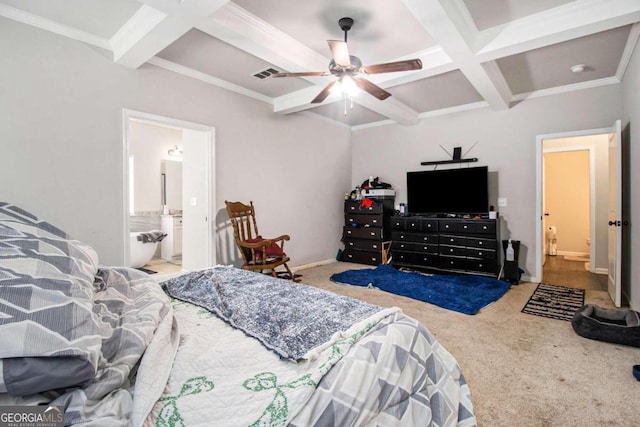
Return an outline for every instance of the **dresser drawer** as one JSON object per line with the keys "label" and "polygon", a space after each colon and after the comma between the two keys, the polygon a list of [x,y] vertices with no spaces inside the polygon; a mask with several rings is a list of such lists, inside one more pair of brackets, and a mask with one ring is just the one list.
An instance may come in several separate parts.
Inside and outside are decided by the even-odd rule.
{"label": "dresser drawer", "polygon": [[497,264],[495,260],[467,259],[467,270],[486,273],[490,273],[495,274],[497,269]]}
{"label": "dresser drawer", "polygon": [[466,246],[471,248],[486,249],[493,249],[493,250],[497,249],[497,241],[494,239],[488,239],[473,237],[467,237]]}
{"label": "dresser drawer", "polygon": [[381,264],[382,260],[382,254],[380,253],[354,250],[346,249],[342,252],[341,261],[358,263],[372,265],[377,265]]}
{"label": "dresser drawer", "polygon": [[466,256],[472,258],[487,259],[496,259],[496,250],[486,249],[468,248],[467,246],[466,251]]}
{"label": "dresser drawer", "polygon": [[405,223],[406,219],[404,218],[396,217],[392,217],[390,222],[391,228],[391,229],[396,230],[404,230],[405,228]]}
{"label": "dresser drawer", "polygon": [[446,256],[441,255],[439,258],[439,264],[440,268],[444,269],[463,270],[467,269],[467,262],[466,258],[462,257],[458,257]]}
{"label": "dresser drawer", "polygon": [[343,238],[369,239],[382,240],[383,236],[383,228],[365,227],[361,228],[344,226],[343,231]]}
{"label": "dresser drawer", "polygon": [[376,214],[383,214],[383,203],[375,203],[371,206],[367,208],[363,207],[359,201],[345,201],[344,212],[345,213]]}
{"label": "dresser drawer", "polygon": [[482,222],[477,222],[473,224],[473,232],[477,234],[480,234],[495,235],[496,231],[496,222],[494,221],[480,221]]}
{"label": "dresser drawer", "polygon": [[359,239],[347,238],[342,240],[345,246],[345,249],[349,249],[365,251],[377,252],[381,252],[382,248],[382,242],[374,240],[368,239]]}
{"label": "dresser drawer", "polygon": [[439,252],[441,255],[454,256],[466,257],[468,248],[457,246],[439,245]]}
{"label": "dresser drawer", "polygon": [[403,232],[394,231],[392,234],[392,241],[403,241],[423,243],[438,244],[438,235],[434,234],[425,234],[417,233]]}
{"label": "dresser drawer", "polygon": [[467,244],[467,237],[455,235],[439,235],[439,244],[443,245],[458,246],[466,246]]}
{"label": "dresser drawer", "polygon": [[436,254],[431,254],[411,252],[396,251],[392,251],[392,263],[397,264],[416,265],[430,267],[439,267],[439,256]]}
{"label": "dresser drawer", "polygon": [[345,216],[345,225],[350,225],[354,224],[360,226],[383,227],[383,214],[358,214],[346,213]]}

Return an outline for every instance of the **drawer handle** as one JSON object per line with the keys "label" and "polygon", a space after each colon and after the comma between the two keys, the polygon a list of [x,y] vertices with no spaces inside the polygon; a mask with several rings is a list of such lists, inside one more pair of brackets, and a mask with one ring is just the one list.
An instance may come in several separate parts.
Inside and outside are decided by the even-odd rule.
{"label": "drawer handle", "polygon": [[349,245],[352,246],[355,244],[353,242],[349,242]]}
{"label": "drawer handle", "polygon": [[415,227],[415,223],[411,223],[411,227]]}
{"label": "drawer handle", "polygon": [[379,248],[376,246],[378,245],[376,245],[371,246],[375,249]]}
{"label": "drawer handle", "polygon": [[352,255],[348,255],[349,258],[353,258],[353,256]]}
{"label": "drawer handle", "polygon": [[455,250],[452,248],[451,247],[450,252],[453,252]]}
{"label": "drawer handle", "polygon": [[469,227],[466,225],[464,225],[463,228],[466,229]]}
{"label": "drawer handle", "polygon": [[347,234],[352,234],[352,231],[351,230],[347,230]]}
{"label": "drawer handle", "polygon": [[375,232],[371,232],[370,234],[371,236],[375,236]]}
{"label": "drawer handle", "polygon": [[377,223],[377,220],[375,219],[371,221],[374,223]]}
{"label": "drawer handle", "polygon": [[450,239],[450,242],[454,242],[456,240],[454,239]]}
{"label": "drawer handle", "polygon": [[482,252],[478,252],[478,255],[481,256],[484,254]]}
{"label": "drawer handle", "polygon": [[481,242],[478,242],[479,245],[483,245],[483,242],[479,241]]}
{"label": "drawer handle", "polygon": [[482,268],[483,266],[483,264],[479,264],[479,268]]}
{"label": "drawer handle", "polygon": [[483,226],[483,229],[486,230],[487,230],[487,226]]}

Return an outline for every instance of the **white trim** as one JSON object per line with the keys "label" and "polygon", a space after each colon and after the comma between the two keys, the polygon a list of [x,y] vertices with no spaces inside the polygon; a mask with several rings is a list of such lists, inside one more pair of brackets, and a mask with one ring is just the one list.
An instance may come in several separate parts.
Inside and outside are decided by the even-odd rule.
{"label": "white trim", "polygon": [[590,254],[588,253],[572,251],[557,251],[557,256],[563,256],[586,257],[590,257]]}
{"label": "white trim", "polygon": [[217,254],[216,254],[214,222],[216,209],[215,203],[216,199],[215,184],[212,180],[215,175],[215,128],[208,125],[133,110],[122,108],[122,121],[123,143],[122,147],[123,159],[123,230],[124,247],[123,256],[123,265],[128,265],[130,251],[129,244],[129,186],[128,167],[130,131],[129,126],[129,121],[138,121],[155,125],[176,128],[184,128],[205,133],[207,139],[208,153],[206,161],[207,179],[207,194],[208,216],[207,221],[208,235],[207,244],[209,257],[208,261],[211,266],[216,265]]}
{"label": "white trim", "polygon": [[145,4],[143,4],[136,12],[110,39],[109,43],[114,54],[114,61],[116,62],[136,44],[161,22],[166,19],[168,15]]}
{"label": "white trim", "polygon": [[351,129],[352,131],[356,131],[383,126],[397,124],[397,122],[391,119],[385,119],[376,122],[372,122],[365,124],[352,126]]}
{"label": "white trim", "polygon": [[4,4],[0,4],[0,15],[13,20],[50,32],[111,51],[111,45],[107,39],[45,18]]}
{"label": "white trim", "polygon": [[635,23],[631,28],[625,47],[623,52],[615,75],[618,80],[622,81],[625,73],[634,51],[635,47],[640,36],[640,23]]}
{"label": "white trim", "polygon": [[597,268],[594,273],[597,274],[607,275],[608,277],[608,268]]}
{"label": "white trim", "polygon": [[336,259],[326,259],[324,260],[323,260],[307,264],[296,266],[291,267],[291,268],[294,272],[297,271],[303,270],[320,266],[332,264],[337,262]]}
{"label": "white trim", "polygon": [[239,94],[244,95],[263,102],[273,105],[274,103],[273,98],[264,95],[226,81],[181,65],[156,56],[150,59],[147,63],[151,64],[164,69],[192,78],[199,80],[206,83],[226,89]]}
{"label": "white trim", "polygon": [[[534,219],[535,223],[536,234],[535,238],[536,246],[535,257],[536,255],[535,268],[536,278],[542,278],[543,263],[544,255],[544,240],[542,232],[542,180],[543,144],[544,140],[551,139],[571,138],[576,137],[593,135],[608,134],[615,130],[612,128],[600,128],[596,129],[591,129],[540,135],[536,135],[536,196],[535,215]],[[591,247],[596,243],[592,238]]]}
{"label": "white trim", "polygon": [[512,97],[512,101],[521,101],[529,99],[560,94],[587,89],[588,89],[615,84],[618,84],[622,81],[615,77],[609,77],[598,79],[578,83],[550,88],[529,92],[517,94]]}
{"label": "white trim", "polygon": [[488,102],[484,101],[477,102],[466,104],[425,112],[419,114],[420,119],[435,117],[456,113],[461,112],[473,110],[482,108],[486,108],[490,106]]}

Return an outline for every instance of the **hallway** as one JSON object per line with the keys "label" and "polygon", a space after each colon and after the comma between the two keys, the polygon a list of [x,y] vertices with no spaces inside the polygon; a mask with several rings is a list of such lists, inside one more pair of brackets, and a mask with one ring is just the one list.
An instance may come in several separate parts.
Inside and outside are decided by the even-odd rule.
{"label": "hallway", "polygon": [[607,290],[607,275],[597,274],[592,273],[587,270],[584,262],[566,260],[563,256],[560,255],[556,256],[547,256],[546,261],[543,267],[543,283],[592,290]]}

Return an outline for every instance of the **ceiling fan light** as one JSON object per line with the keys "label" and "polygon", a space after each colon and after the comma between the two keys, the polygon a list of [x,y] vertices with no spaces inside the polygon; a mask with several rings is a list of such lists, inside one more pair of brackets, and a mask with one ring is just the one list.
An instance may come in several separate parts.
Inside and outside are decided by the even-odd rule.
{"label": "ceiling fan light", "polygon": [[349,76],[344,76],[341,80],[341,90],[343,94],[350,97],[356,95],[360,91],[354,80]]}

